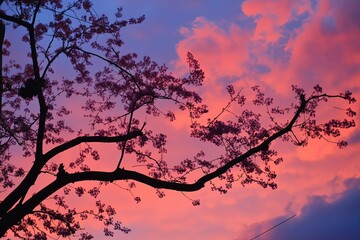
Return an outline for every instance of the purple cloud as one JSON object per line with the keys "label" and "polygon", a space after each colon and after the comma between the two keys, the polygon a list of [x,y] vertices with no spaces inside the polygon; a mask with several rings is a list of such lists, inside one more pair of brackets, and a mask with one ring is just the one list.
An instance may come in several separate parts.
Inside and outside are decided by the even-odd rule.
{"label": "purple cloud", "polygon": [[[315,196],[311,197],[306,205],[301,209],[301,214],[268,232],[256,238],[257,240],[268,239],[285,240],[289,239],[296,240],[301,240],[305,239],[310,240],[325,239],[329,240],[336,239],[359,239],[360,233],[360,178],[349,178],[344,183],[347,189],[342,193],[333,201],[329,201],[327,196]],[[285,220],[288,216],[282,216],[251,226],[251,233],[254,237],[269,228]]]}

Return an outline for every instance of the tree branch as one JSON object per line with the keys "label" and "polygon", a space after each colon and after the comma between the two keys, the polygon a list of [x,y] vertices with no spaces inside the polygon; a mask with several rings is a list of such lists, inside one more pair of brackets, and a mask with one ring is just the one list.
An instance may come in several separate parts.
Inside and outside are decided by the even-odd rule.
{"label": "tree branch", "polygon": [[[3,88],[3,73],[2,69],[3,65],[3,56],[2,52],[4,40],[5,34],[5,25],[2,20],[1,22],[0,20],[0,119],[2,115],[2,106]],[[1,6],[1,2],[0,4]]]}
{"label": "tree branch", "polygon": [[[75,173],[58,174],[54,181],[31,197],[25,202],[12,209],[13,204],[22,197],[12,198],[12,205],[6,204],[7,197],[0,205],[2,210],[7,214],[2,217],[0,221],[0,226],[5,226],[0,229],[0,236],[5,233],[7,229],[16,224],[16,219],[21,219],[31,212],[37,206],[48,197],[63,187],[70,183],[85,181],[102,181],[129,180],[134,180],[155,188],[169,189],[184,192],[189,192],[196,191],[204,187],[206,183],[223,174],[235,165],[244,161],[250,157],[268,147],[271,142],[291,131],[299,117],[304,111],[307,105],[310,101],[324,97],[335,98],[346,98],[341,95],[333,95],[321,94],[323,95],[312,96],[306,99],[302,95],[300,98],[300,104],[293,117],[287,125],[273,134],[257,146],[250,149],[242,155],[235,158],[226,164],[220,167],[216,170],[203,176],[193,183],[182,183],[171,181],[167,181],[153,178],[138,172],[118,168],[112,172],[104,172],[94,171]],[[103,136],[86,136],[78,137],[54,148],[42,156],[42,164],[35,164],[23,182],[9,196],[15,193],[21,193],[32,185],[36,178],[26,179],[30,176],[34,176],[32,172],[40,171],[43,165],[50,159],[58,154],[84,142],[99,142],[108,143],[126,141],[143,134],[141,130],[131,132],[125,135],[111,137]],[[25,186],[22,186],[25,181]]]}
{"label": "tree branch", "polygon": [[109,60],[95,53],[87,51],[79,47],[76,47],[74,48],[82,52],[96,57],[114,66],[127,75],[136,83],[136,79],[133,74],[132,74],[124,68],[117,64],[112,61]]}
{"label": "tree branch", "polygon": [[[33,19],[31,24],[16,17],[7,15],[0,12],[0,18],[20,25],[24,27],[28,30],[31,53],[31,57],[33,64],[33,69],[35,81],[42,81],[41,79],[38,61],[37,57],[36,43],[34,30],[34,26],[36,18],[36,15],[39,9],[40,5],[40,0],[36,6],[36,7]],[[43,137],[45,130],[45,124],[47,112],[47,106],[41,89],[38,94],[38,100],[40,108],[39,128],[37,133],[36,152],[36,159],[40,159],[42,154],[43,148]]]}
{"label": "tree branch", "polygon": [[[257,146],[250,149],[242,155],[235,158],[226,164],[214,171],[201,177],[193,183],[182,183],[171,181],[167,181],[153,178],[141,173],[129,170],[119,168],[112,172],[88,171],[89,172],[72,173],[58,174],[55,180],[35,194],[24,203],[10,210],[4,217],[0,219],[0,237],[20,219],[23,219],[26,215],[31,213],[35,207],[47,198],[63,187],[71,183],[86,181],[106,181],[110,182],[118,180],[134,180],[155,188],[167,189],[185,192],[190,192],[202,189],[206,183],[221,175],[237,164],[244,161],[248,158],[268,147],[271,142],[290,132],[301,114],[306,108],[307,104],[312,100],[323,97],[336,97],[345,98],[340,95],[320,95],[316,96],[312,96],[308,99],[302,98],[299,106],[290,122],[283,128],[273,134]],[[123,136],[111,137],[94,136],[88,137],[79,137],[57,147],[45,154],[46,159],[50,159],[57,154],[83,142],[110,142],[123,141],[141,135],[141,131],[136,131]]]}
{"label": "tree branch", "polygon": [[[38,97],[40,108],[39,128],[38,129],[36,147],[36,154],[34,164],[31,168],[27,175],[23,180],[18,186],[18,187],[11,192],[0,204],[0,217],[2,217],[5,213],[11,209],[18,200],[23,198],[26,194],[28,190],[34,183],[43,166],[44,162],[42,161],[43,141],[43,137],[45,130],[45,124],[47,112],[47,108],[44,97],[42,91],[39,90]],[[30,40],[31,56],[33,64],[33,69],[36,82],[37,81],[41,81],[40,78],[39,67],[37,58],[36,43],[34,29],[34,25],[35,20],[33,18],[33,24],[30,24],[18,18],[4,14],[5,13],[0,12],[0,18],[9,21],[13,22],[25,27],[28,31]]]}
{"label": "tree branch", "polygon": [[49,151],[43,155],[42,160],[35,163],[21,183],[0,203],[0,218],[4,216],[14,205],[18,201],[23,197],[24,193],[26,193],[30,187],[35,181],[42,168],[47,161],[52,158],[58,154],[67,150],[84,142],[114,143],[129,140],[143,134],[141,130],[136,131],[123,135],[115,136],[111,137],[103,136],[86,136],[78,137],[54,148]]}
{"label": "tree branch", "polygon": [[[39,160],[43,154],[43,142],[45,130],[46,115],[47,115],[48,110],[43,93],[42,88],[40,86],[40,90],[37,95],[40,108],[39,127],[38,127],[36,143],[36,157],[35,161]],[[33,68],[35,79],[35,81],[38,81],[38,84],[41,86],[43,80],[41,79],[39,67],[37,58],[36,43],[34,32],[34,28],[32,24],[28,29],[29,33],[31,51],[31,55],[33,63]]]}
{"label": "tree branch", "polygon": [[4,13],[0,12],[0,18],[5,20],[8,21],[18,24],[28,29],[30,26],[31,28],[31,24],[25,21],[13,16],[10,16]]}
{"label": "tree branch", "polygon": [[129,132],[129,133],[125,135],[113,136],[84,136],[78,137],[60,145],[52,149],[45,154],[44,153],[44,158],[46,161],[50,159],[58,154],[67,150],[82,143],[87,142],[109,143],[113,143],[126,141],[137,137],[143,135],[142,131],[140,130],[136,130],[138,131]]}
{"label": "tree branch", "polygon": [[38,0],[37,5],[36,3],[36,7],[34,11],[33,18],[31,24],[33,26],[34,26],[36,19],[38,13],[40,8],[41,2],[41,0]]}

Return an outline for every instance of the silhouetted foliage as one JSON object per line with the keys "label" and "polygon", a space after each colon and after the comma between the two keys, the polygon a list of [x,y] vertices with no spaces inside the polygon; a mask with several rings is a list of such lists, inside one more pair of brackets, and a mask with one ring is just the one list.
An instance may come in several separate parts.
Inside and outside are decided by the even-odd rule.
{"label": "silhouetted foliage", "polygon": [[24,99],[31,99],[34,97],[38,95],[38,94],[41,90],[42,81],[40,80],[34,80],[30,78],[26,80],[24,86],[19,89],[19,95]]}
{"label": "silhouetted foliage", "polygon": [[[122,31],[129,25],[142,23],[144,16],[124,20],[121,9],[116,9],[113,16],[99,15],[94,11],[92,2],[88,0],[67,1],[57,0],[1,1],[0,22],[2,53],[1,57],[0,100],[0,236],[14,236],[25,239],[45,239],[49,236],[77,236],[81,239],[92,239],[92,235],[82,230],[81,223],[91,218],[103,223],[105,236],[113,236],[115,230],[127,233],[131,231],[115,219],[116,211],[113,207],[97,199],[93,209],[78,210],[75,202],[67,201],[69,195],[95,197],[101,194],[100,187],[122,181],[128,181],[130,192],[137,181],[155,188],[159,197],[164,197],[163,189],[187,192],[200,190],[207,184],[214,190],[225,194],[237,181],[243,185],[257,183],[264,187],[276,188],[276,173],[270,168],[283,160],[271,146],[272,142],[278,139],[304,147],[311,138],[335,138],[340,136],[340,129],[355,127],[352,118],[355,114],[349,107],[345,120],[330,119],[327,123],[317,123],[316,110],[319,104],[334,98],[345,100],[350,104],[355,101],[350,92],[332,95],[323,92],[318,84],[310,94],[299,87],[293,85],[294,103],[285,108],[274,106],[273,99],[265,96],[258,85],[252,88],[255,98],[250,101],[232,86],[228,86],[229,102],[217,116],[203,121],[209,110],[198,93],[194,89],[201,87],[205,76],[198,62],[190,52],[186,57],[190,69],[188,76],[175,77],[164,65],[159,65],[148,57],[139,58],[136,53],[123,53]],[[164,118],[174,122],[178,111],[186,111],[190,119],[191,137],[210,143],[222,150],[216,159],[207,159],[206,153],[200,149],[198,154],[191,159],[186,159],[176,164],[166,161],[166,135],[141,119],[146,115],[155,119]],[[117,144],[119,155],[111,171],[101,171],[89,166],[92,159],[96,161],[102,161],[99,151],[91,143],[103,144],[108,143]],[[28,45],[29,52],[13,52],[8,35]],[[81,145],[79,155],[62,162],[57,158],[60,154]],[[99,181],[98,187],[87,189],[78,182]],[[232,112],[228,120],[223,120],[233,104],[240,111]],[[128,160],[136,161],[140,167],[131,169]],[[77,112],[71,112],[72,104],[80,104]],[[338,147],[346,147],[346,142],[338,141]],[[58,67],[58,63],[64,64],[71,67]],[[141,201],[140,197],[134,196],[136,203]],[[195,199],[193,205],[199,205],[200,201]],[[81,113],[84,120],[78,120]],[[256,109],[265,114],[261,115]]]}

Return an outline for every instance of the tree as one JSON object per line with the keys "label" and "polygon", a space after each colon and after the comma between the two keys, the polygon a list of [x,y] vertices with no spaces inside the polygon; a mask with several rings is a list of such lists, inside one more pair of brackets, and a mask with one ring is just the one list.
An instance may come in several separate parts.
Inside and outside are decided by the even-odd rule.
{"label": "tree", "polygon": [[[320,138],[329,141],[340,136],[341,129],[354,127],[355,112],[347,107],[345,120],[331,119],[323,124],[316,121],[316,111],[319,105],[335,98],[350,103],[356,102],[349,91],[333,95],[324,93],[318,84],[309,95],[301,87],[291,86],[295,96],[293,104],[284,108],[274,106],[273,99],[265,96],[258,86],[251,87],[255,98],[251,101],[231,85],[227,86],[230,102],[214,117],[204,120],[209,110],[195,89],[201,87],[205,76],[198,62],[190,52],[187,56],[189,71],[188,76],[175,77],[164,65],[159,65],[148,57],[139,58],[136,53],[126,53],[123,49],[122,32],[127,25],[142,23],[144,16],[123,20],[122,9],[117,9],[113,18],[97,14],[90,0],[63,1],[56,0],[21,1],[8,0],[0,2],[0,25],[2,53],[1,57],[0,94],[0,170],[1,197],[0,208],[0,236],[12,235],[25,239],[46,239],[48,235],[71,236],[82,230],[80,223],[90,217],[103,222],[105,235],[112,236],[115,229],[126,233],[130,230],[114,219],[115,209],[97,200],[94,208],[78,211],[75,203],[67,202],[67,197],[72,195],[96,197],[100,192],[100,186],[123,181],[129,181],[129,192],[137,181],[157,189],[158,196],[163,197],[163,189],[187,192],[200,190],[207,184],[214,190],[225,194],[236,181],[243,185],[257,183],[264,187],[276,188],[276,175],[271,167],[283,161],[271,145],[276,140],[293,143],[297,146],[306,146],[310,138]],[[222,149],[216,159],[209,160],[201,149],[193,159],[186,159],[176,164],[164,158],[166,151],[166,134],[153,131],[153,123],[148,125],[142,116],[147,115],[153,119],[165,118],[175,122],[175,111],[186,111],[191,121],[190,130],[193,138],[210,143]],[[102,161],[99,152],[94,143],[102,144],[111,143],[117,145],[119,155],[111,171],[101,171],[89,166],[91,160]],[[7,31],[14,31],[29,48],[29,53],[14,54],[9,39],[5,38]],[[57,156],[81,145],[82,149],[74,159],[62,163]],[[88,190],[81,185],[85,181],[99,181],[99,186]],[[70,110],[69,102],[83,104],[76,112]],[[130,169],[129,160],[139,162],[142,168]],[[73,72],[58,66],[66,61],[70,62]],[[81,231],[80,239],[92,239],[91,235]],[[346,146],[346,141],[337,141],[339,148]],[[78,119],[80,112],[86,121]],[[198,205],[200,200],[193,200],[193,205]],[[229,111],[235,105],[236,112]],[[228,112],[232,117],[224,119]],[[40,179],[46,180],[45,186]]]}

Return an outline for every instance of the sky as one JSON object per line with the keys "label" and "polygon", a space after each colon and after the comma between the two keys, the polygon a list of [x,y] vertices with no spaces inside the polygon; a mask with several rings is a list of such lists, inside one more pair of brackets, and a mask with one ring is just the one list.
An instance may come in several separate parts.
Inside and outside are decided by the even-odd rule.
{"label": "sky", "polygon": [[[230,0],[226,1],[204,0],[185,0],[181,1],[157,0],[153,1],[139,0],[111,0],[105,5],[99,5],[97,11],[108,13],[116,6],[122,6],[126,18],[145,14],[146,19],[142,24],[129,27],[124,33],[125,51],[148,55],[160,63],[166,63],[175,74],[182,75],[187,71],[185,58],[188,50],[197,58],[207,77],[201,91],[205,102],[216,113],[227,104],[225,86],[231,84],[240,89],[258,84],[281,105],[293,101],[291,85],[295,84],[309,90],[318,82],[328,93],[337,93],[346,89],[351,90],[356,98],[360,99],[360,0],[336,0]],[[243,187],[238,183],[225,195],[213,192],[207,187],[197,192],[184,195],[178,192],[165,191],[166,196],[160,199],[150,187],[138,184],[132,193],[142,198],[140,203],[134,202],[131,194],[114,186],[107,187],[100,198],[107,200],[117,208],[117,215],[124,225],[132,229],[131,233],[118,236],[125,240],[146,239],[174,239],[245,240],[253,238],[292,216],[297,216],[255,239],[269,239],[356,239],[360,235],[360,132],[358,126],[343,135],[350,145],[341,151],[333,144],[314,139],[306,148],[296,148],[287,144],[275,144],[285,161],[276,168],[278,189],[273,190],[254,185]],[[156,128],[163,128],[172,133],[168,137],[168,159],[176,159],[193,154],[204,146],[188,138],[189,129],[180,112],[179,121],[172,123],[161,122]],[[338,101],[321,106],[319,118],[326,119],[343,114],[337,108],[342,106]],[[90,222],[85,226],[100,239],[102,235],[102,226]],[[113,150],[109,150],[103,156],[102,165],[107,166]],[[194,207],[188,198],[201,200],[200,206]],[[351,107],[359,113],[360,106],[357,102]],[[86,204],[83,199],[76,199],[79,205]]]}
{"label": "sky", "polygon": [[[259,84],[281,104],[292,100],[291,84],[295,84],[309,90],[318,82],[329,93],[336,93],[347,88],[360,98],[360,2],[356,0],[339,1],[333,0],[286,0],[266,1],[262,0],[232,1],[139,1],[112,1],[114,5],[122,6],[126,17],[145,14],[146,20],[141,25],[132,27],[125,35],[126,49],[150,56],[159,62],[168,64],[174,72],[180,74],[186,71],[185,60],[186,52],[190,51],[199,61],[206,75],[203,92],[204,100],[213,109],[221,109],[226,102],[224,87],[230,83],[239,88]],[[277,169],[278,190],[264,189],[258,186],[242,187],[239,183],[225,196],[206,189],[187,195],[192,198],[201,200],[200,206],[194,208],[190,201],[179,193],[168,191],[163,199],[157,198],[152,189],[139,185],[135,192],[143,199],[138,205],[124,199],[119,211],[124,223],[134,230],[122,239],[215,239],[240,240],[251,239],[295,214],[292,219],[255,239],[356,239],[360,233],[360,165],[359,161],[360,132],[358,127],[344,133],[351,146],[339,151],[335,145],[320,141],[312,141],[307,148],[297,148],[279,144],[278,148],[285,160]],[[175,158],[184,149],[196,150],[193,145],[180,140],[186,131],[186,124],[180,121],[171,125],[174,137],[169,136],[169,159]],[[335,110],[337,102],[322,106],[320,118],[324,119],[341,114]],[[351,107],[359,112],[359,103]]]}

